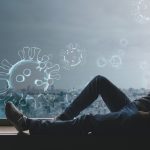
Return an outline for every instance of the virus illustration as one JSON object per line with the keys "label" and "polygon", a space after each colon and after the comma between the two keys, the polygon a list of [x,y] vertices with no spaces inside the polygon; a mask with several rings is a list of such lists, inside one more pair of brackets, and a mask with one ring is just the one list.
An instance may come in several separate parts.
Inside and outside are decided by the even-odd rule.
{"label": "virus illustration", "polygon": [[122,60],[120,56],[118,55],[114,55],[110,58],[109,62],[110,61],[111,66],[115,68],[119,68],[122,64]]}
{"label": "virus illustration", "polygon": [[136,4],[135,5],[134,15],[136,18],[136,20],[137,22],[142,24],[147,22],[150,21],[150,17],[149,12],[150,4],[149,0],[138,0]]}
{"label": "virus illustration", "polygon": [[101,68],[105,67],[107,64],[108,63],[106,58],[104,57],[99,57],[97,60],[97,66]]}
{"label": "virus illustration", "polygon": [[98,58],[96,64],[97,62],[97,66],[100,68],[103,68],[107,66],[109,64],[112,66],[110,67],[116,68],[116,69],[120,67],[122,64],[122,59],[120,55],[113,55],[109,58],[111,59],[108,59],[104,57],[100,57]]}
{"label": "virus illustration", "polygon": [[63,68],[67,69],[68,70],[77,66],[81,64],[83,64],[84,60],[85,62],[85,57],[83,53],[86,51],[82,49],[79,48],[81,47],[77,44],[76,43],[74,47],[72,43],[68,45],[67,45],[65,50],[62,50],[61,53],[61,63],[63,64]]}
{"label": "virus illustration", "polygon": [[60,69],[59,65],[57,64],[53,64],[51,60],[51,55],[43,55],[42,57],[38,57],[41,51],[41,49],[36,47],[25,47],[21,50],[17,52],[20,57],[22,59],[13,65],[10,63],[5,58],[1,63],[0,69],[2,70],[0,73],[0,80],[5,80],[7,84],[7,89],[3,91],[0,91],[1,95],[2,94],[6,93],[11,90],[12,92],[17,94],[21,96],[22,98],[18,102],[22,105],[26,105],[26,101],[25,100],[27,96],[32,95],[37,95],[48,90],[49,86],[51,86],[56,78],[56,80],[60,80],[60,76],[58,73]]}

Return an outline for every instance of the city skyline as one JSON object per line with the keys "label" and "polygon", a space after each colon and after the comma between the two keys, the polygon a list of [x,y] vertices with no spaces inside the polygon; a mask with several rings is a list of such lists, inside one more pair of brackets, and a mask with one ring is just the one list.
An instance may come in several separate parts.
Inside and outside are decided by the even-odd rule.
{"label": "city skyline", "polygon": [[[0,16],[1,20],[0,27],[0,42],[1,46],[0,51],[1,53],[0,60],[7,59],[12,65],[19,61],[18,51],[22,49],[26,46],[33,47],[38,47],[42,49],[42,54],[51,54],[53,55],[52,59],[55,64],[60,64],[60,71],[61,79],[55,82],[56,88],[68,89],[73,88],[82,88],[86,86],[89,81],[97,75],[103,75],[109,79],[120,88],[150,88],[150,58],[149,60],[150,53],[149,49],[150,47],[150,34],[149,7],[148,0],[144,0],[144,4],[148,9],[145,11],[139,3],[139,0],[129,0],[125,1],[121,0],[95,0],[91,1],[83,0],[72,1],[66,0],[59,1],[45,0],[44,1],[36,0],[29,1],[23,0],[22,1],[16,0],[13,1],[3,0],[0,3]],[[80,64],[74,67],[69,68],[69,70],[64,69],[64,64],[62,63],[60,55],[62,50],[66,50],[66,46],[71,43],[74,44],[79,44],[81,49],[85,50],[83,56],[85,59],[83,64]],[[0,89],[6,84],[2,81],[0,81]],[[139,67],[144,64],[142,69]],[[142,15],[142,19],[138,17]],[[141,7],[141,10],[136,9]],[[117,66],[115,61],[115,60],[117,60]],[[72,59],[75,56],[71,56]]]}

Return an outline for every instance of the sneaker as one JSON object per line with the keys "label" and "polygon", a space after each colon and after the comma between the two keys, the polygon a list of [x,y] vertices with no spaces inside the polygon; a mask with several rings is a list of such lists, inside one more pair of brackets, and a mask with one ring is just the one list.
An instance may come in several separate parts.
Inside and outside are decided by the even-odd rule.
{"label": "sneaker", "polygon": [[7,102],[5,108],[5,113],[8,120],[12,125],[14,125],[15,128],[20,132],[27,130],[26,127],[27,127],[26,124],[27,117],[22,114],[15,106],[12,102]]}

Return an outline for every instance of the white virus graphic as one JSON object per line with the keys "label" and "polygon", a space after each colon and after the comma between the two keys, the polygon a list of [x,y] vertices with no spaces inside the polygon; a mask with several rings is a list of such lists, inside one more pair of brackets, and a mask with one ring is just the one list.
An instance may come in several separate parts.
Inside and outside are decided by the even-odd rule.
{"label": "white virus graphic", "polygon": [[122,65],[122,59],[120,55],[112,55],[110,58],[110,59],[104,57],[100,57],[98,58],[96,64],[97,62],[97,66],[100,68],[103,68],[107,66],[108,64],[112,65],[110,66],[117,69],[118,68]]}
{"label": "white virus graphic", "polygon": [[123,58],[125,55],[125,50],[127,47],[129,43],[128,39],[126,38],[121,38],[118,43],[120,48],[115,49],[116,52],[115,53],[110,55],[111,56],[103,56],[103,55],[97,58],[96,62],[97,66],[97,67],[102,68],[104,68],[110,66],[114,69],[119,69],[123,63]]}
{"label": "white virus graphic", "polygon": [[150,21],[150,16],[149,12],[150,8],[150,1],[148,0],[138,0],[135,5],[134,14],[135,18],[138,23],[142,24],[146,23]]}
{"label": "white virus graphic", "polygon": [[50,108],[55,107],[51,105],[55,104],[54,103],[56,97],[54,96],[56,95],[49,94],[45,95],[41,94],[34,96],[34,102],[35,100],[37,101],[32,103],[33,107],[39,109],[40,110],[41,109],[42,111],[43,106],[50,106]]}
{"label": "white virus graphic", "polygon": [[57,64],[53,64],[51,60],[51,56],[49,55],[43,55],[40,59],[39,55],[41,51],[41,49],[36,47],[25,47],[17,53],[20,56],[21,60],[14,64],[9,63],[6,59],[1,62],[0,70],[1,69],[2,70],[0,73],[0,80],[4,80],[7,81],[7,89],[3,91],[0,92],[2,94],[6,93],[10,90],[14,93],[20,94],[22,98],[19,101],[20,105],[26,105],[26,98],[30,100],[29,95],[37,94],[37,95],[43,92],[47,91],[48,87],[52,85],[53,84],[55,79],[58,80],[60,79],[60,75],[58,73],[61,67]]}
{"label": "white virus graphic", "polygon": [[121,67],[119,66],[122,65],[122,60],[120,56],[118,55],[114,55],[109,59],[111,60],[109,60],[111,65],[113,66],[111,67],[117,68]]}
{"label": "white virus graphic", "polygon": [[97,60],[97,66],[101,68],[105,67],[107,64],[108,63],[106,58],[104,57],[99,57]]}
{"label": "white virus graphic", "polygon": [[68,70],[72,68],[76,67],[84,63],[85,59],[84,53],[85,51],[84,49],[80,49],[80,46],[77,44],[75,44],[75,47],[72,43],[68,45],[67,45],[65,50],[62,50],[61,53],[61,62],[63,66],[63,68],[67,69]]}

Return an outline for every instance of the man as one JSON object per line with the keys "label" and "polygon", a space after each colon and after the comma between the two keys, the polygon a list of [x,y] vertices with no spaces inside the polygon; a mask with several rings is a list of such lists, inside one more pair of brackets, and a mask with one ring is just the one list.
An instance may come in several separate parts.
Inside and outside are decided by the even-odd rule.
{"label": "man", "polygon": [[[118,134],[129,134],[129,133],[133,134],[148,133],[149,129],[150,121],[150,95],[148,95],[139,99],[135,100],[131,102],[127,96],[118,88],[105,77],[99,75],[94,78],[79,95],[71,104],[70,106],[66,108],[64,112],[54,119],[53,121],[48,119],[32,119],[28,118],[21,113],[13,104],[14,103],[9,102],[6,104],[5,111],[7,119],[14,125],[16,129],[20,132],[27,130],[29,130],[31,135],[43,134],[54,135],[102,135],[111,134],[109,135]],[[82,117],[75,118],[79,113],[97,99],[97,98],[100,95],[110,111],[110,113],[104,115],[100,114],[92,115],[93,114],[85,115],[80,116]]]}

